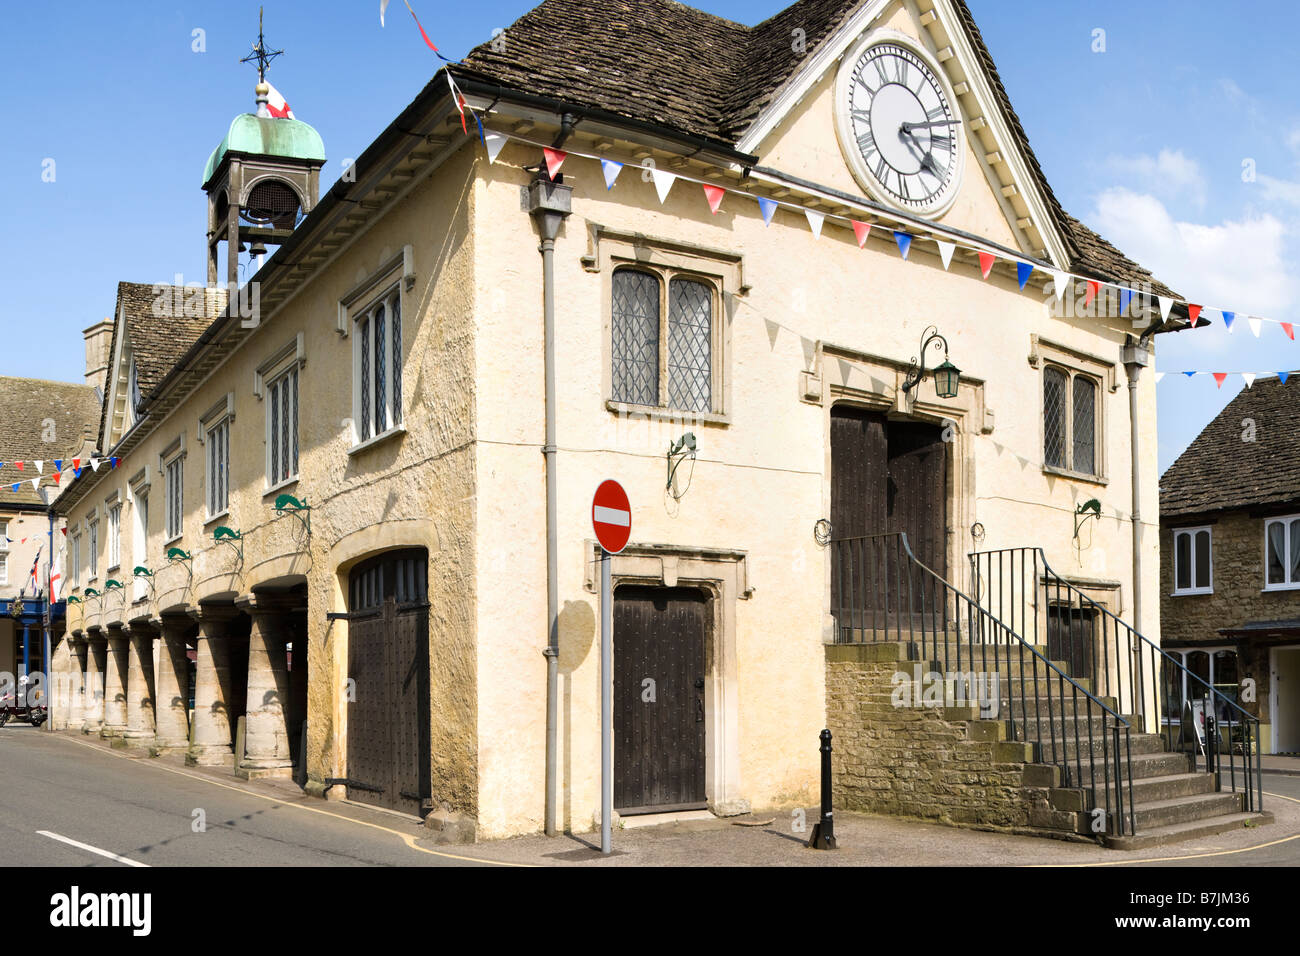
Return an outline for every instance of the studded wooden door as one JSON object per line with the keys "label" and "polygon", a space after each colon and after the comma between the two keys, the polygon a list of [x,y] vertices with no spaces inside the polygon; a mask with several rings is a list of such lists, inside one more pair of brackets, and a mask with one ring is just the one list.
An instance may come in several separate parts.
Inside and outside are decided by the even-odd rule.
{"label": "studded wooden door", "polygon": [[359,566],[350,576],[349,676],[354,683],[348,714],[348,796],[352,799],[424,816],[430,805],[430,757],[427,559],[425,551],[406,551],[382,556]]}
{"label": "studded wooden door", "polygon": [[703,592],[685,588],[626,586],[616,589],[614,613],[614,808],[624,815],[706,808],[705,773],[705,639],[709,602]]}

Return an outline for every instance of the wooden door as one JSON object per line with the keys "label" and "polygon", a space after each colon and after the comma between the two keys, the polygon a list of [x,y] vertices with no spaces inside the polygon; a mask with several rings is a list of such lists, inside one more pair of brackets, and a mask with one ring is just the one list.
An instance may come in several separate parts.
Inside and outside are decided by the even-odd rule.
{"label": "wooden door", "polygon": [[431,804],[427,571],[427,553],[420,551],[381,556],[358,567],[350,577],[349,676],[354,683],[348,715],[348,797],[352,799],[423,816]]}
{"label": "wooden door", "polygon": [[705,638],[710,601],[702,592],[684,588],[622,586],[615,591],[614,622],[614,807],[621,815],[705,808]]}
{"label": "wooden door", "polygon": [[942,439],[942,428],[926,423],[894,420],[888,423],[887,445],[888,456],[886,493],[887,531],[906,532],[911,550],[919,560],[942,578],[947,578],[946,537],[947,468],[947,444]]}
{"label": "wooden door", "polygon": [[1063,606],[1049,606],[1047,610],[1047,647],[1049,660],[1066,662],[1066,673],[1075,680],[1094,679],[1093,665],[1096,636],[1096,614],[1095,609]]}

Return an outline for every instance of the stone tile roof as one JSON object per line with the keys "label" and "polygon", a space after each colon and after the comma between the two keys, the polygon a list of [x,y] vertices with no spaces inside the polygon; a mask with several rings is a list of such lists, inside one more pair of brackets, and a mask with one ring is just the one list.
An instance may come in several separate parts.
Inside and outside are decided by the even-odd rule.
{"label": "stone tile roof", "polygon": [[[0,461],[5,465],[0,471],[0,510],[15,507],[41,507],[39,494],[30,486],[30,479],[40,477],[30,462],[43,460],[45,477],[53,474],[53,460],[79,454],[86,440],[93,440],[92,430],[101,413],[93,389],[89,385],[0,376]],[[21,472],[13,465],[16,460],[27,463]],[[17,493],[12,491],[12,483],[24,481]],[[52,427],[54,441],[46,442]]]}
{"label": "stone tile roof", "polygon": [[[1197,437],[1162,476],[1160,483],[1160,511],[1162,519],[1247,507],[1300,502],[1300,430],[1295,423],[1295,407],[1300,395],[1300,382],[1294,376],[1284,385],[1276,378],[1258,379],[1251,388],[1243,389]],[[1243,441],[1244,419],[1254,420],[1254,442]]]}
{"label": "stone tile roof", "polygon": [[[118,284],[113,333],[109,354],[115,360],[123,322],[136,364],[139,394],[146,398],[218,316],[224,304],[224,290],[201,291],[168,284],[148,284],[123,281]],[[99,439],[103,441],[109,414],[109,393],[118,369],[110,365],[108,381],[99,418]]]}
{"label": "stone tile roof", "polygon": [[[501,51],[488,43],[473,49],[455,71],[520,91],[625,116],[732,146],[821,43],[833,35],[865,0],[800,0],[762,23],[750,28],[669,0],[617,0],[595,5],[583,0],[545,0],[509,27]],[[968,38],[990,79],[991,86],[1025,160],[1072,255],[1069,269],[1097,278],[1152,287],[1156,294],[1175,295],[1151,274],[1063,210],[1044,175],[985,44],[964,1],[951,0]],[[806,32],[806,53],[795,53],[790,39],[795,26]]]}

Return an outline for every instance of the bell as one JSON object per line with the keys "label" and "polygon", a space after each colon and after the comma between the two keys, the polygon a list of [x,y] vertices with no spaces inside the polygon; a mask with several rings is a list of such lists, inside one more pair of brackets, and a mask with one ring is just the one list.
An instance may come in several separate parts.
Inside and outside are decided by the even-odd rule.
{"label": "bell", "polygon": [[267,255],[267,248],[261,240],[255,240],[249,250],[249,256],[255,259]]}

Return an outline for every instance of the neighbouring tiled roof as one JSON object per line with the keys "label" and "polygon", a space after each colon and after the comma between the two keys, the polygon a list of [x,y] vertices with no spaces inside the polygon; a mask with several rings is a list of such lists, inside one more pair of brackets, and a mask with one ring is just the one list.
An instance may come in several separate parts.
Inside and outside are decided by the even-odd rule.
{"label": "neighbouring tiled roof", "polygon": [[[41,477],[31,462],[42,461],[46,485],[53,470],[53,461],[79,453],[99,417],[99,406],[92,387],[87,385],[0,376],[0,461],[5,464],[0,470],[0,508],[19,506],[41,506],[40,497],[30,483],[31,478]],[[23,481],[18,492],[12,492],[12,483]],[[21,472],[13,464],[23,460],[24,468]],[[43,440],[52,436],[53,442]]]}
{"label": "neighbouring tiled roof", "polygon": [[[140,396],[147,397],[216,318],[224,304],[224,290],[214,290],[205,297],[205,315],[184,314],[199,311],[197,299],[189,298],[196,290],[165,284],[119,282],[118,287],[110,355],[115,360],[123,321],[136,365]],[[99,418],[100,426],[99,436],[104,436],[109,413],[109,395],[117,369],[111,366]]]}
{"label": "neighbouring tiled roof", "polygon": [[[1300,395],[1300,383],[1293,377],[1284,385],[1276,378],[1258,379],[1251,388],[1243,389],[1205,428],[1163,475],[1160,482],[1160,509],[1161,518],[1300,501],[1300,432],[1295,423],[1295,407]],[[1253,435],[1247,433],[1246,419],[1253,421]]]}
{"label": "neighbouring tiled roof", "polygon": [[[454,72],[475,76],[513,89],[619,115],[734,146],[754,120],[819,45],[833,35],[865,0],[801,0],[756,26],[746,27],[670,0],[615,0],[597,5],[582,0],[546,0],[510,26],[498,51],[489,42],[473,49]],[[985,44],[964,1],[951,0],[968,38],[988,75],[993,93],[1073,259],[1065,266],[1083,274],[1128,284],[1149,285],[1156,294],[1175,295],[1147,271],[1063,210],[1044,175]],[[795,53],[791,39],[795,26],[805,31],[806,52]]]}

